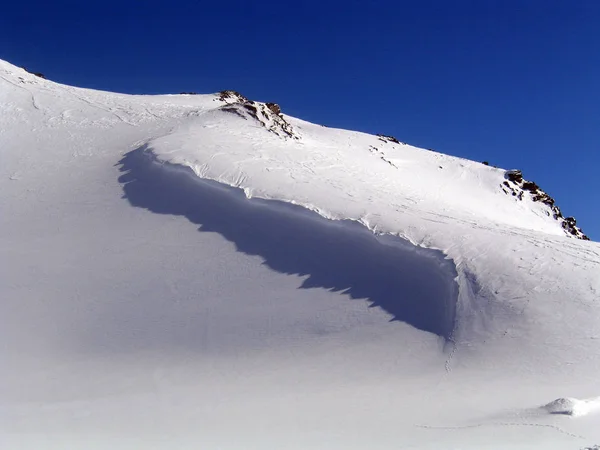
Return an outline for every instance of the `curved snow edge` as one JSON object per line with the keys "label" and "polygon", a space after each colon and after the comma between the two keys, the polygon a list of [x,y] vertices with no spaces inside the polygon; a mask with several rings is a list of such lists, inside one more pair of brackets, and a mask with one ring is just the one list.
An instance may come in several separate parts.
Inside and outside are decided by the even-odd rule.
{"label": "curved snow edge", "polygon": [[[260,235],[268,227],[277,234],[289,236],[277,236],[278,244],[287,240],[306,239],[305,245],[314,245],[314,239],[322,239],[322,244],[334,253],[344,254],[343,258],[355,259],[346,268],[351,271],[356,270],[356,264],[362,268],[358,273],[340,275],[339,279],[323,281],[322,267],[292,264],[292,268],[271,267],[277,270],[316,278],[303,287],[324,287],[347,294],[352,298],[368,298],[372,305],[381,307],[393,316],[392,320],[399,320],[444,338],[445,344],[453,344],[457,321],[456,314],[459,295],[458,273],[454,261],[443,251],[415,244],[399,234],[379,233],[363,218],[358,219],[335,217],[316,207],[291,200],[254,197],[241,187],[215,179],[199,177],[189,166],[162,161],[145,145],[126,154],[120,162],[124,194],[133,206],[143,207],[157,213],[183,215],[203,230],[219,232],[243,251],[247,244],[244,237],[228,223],[224,225],[223,220],[235,221],[238,229],[240,221],[246,227],[255,227]],[[269,266],[279,255],[274,255],[271,248],[257,248],[249,253],[261,255]],[[333,270],[341,270],[347,263],[338,257],[333,262]],[[290,252],[297,250],[303,253],[303,248],[290,248]],[[300,235],[310,229],[310,237]],[[320,253],[320,246],[313,249]],[[289,235],[289,229],[297,233]]]}

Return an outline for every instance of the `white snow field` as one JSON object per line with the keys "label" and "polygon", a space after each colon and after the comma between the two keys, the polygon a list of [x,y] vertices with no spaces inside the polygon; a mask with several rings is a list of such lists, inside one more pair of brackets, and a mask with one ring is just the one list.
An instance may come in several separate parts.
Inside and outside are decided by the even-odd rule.
{"label": "white snow field", "polygon": [[395,142],[394,138],[326,128],[281,114],[276,105],[253,102],[231,91],[212,95],[131,96],[63,86],[0,60],[0,449],[23,449],[583,449],[600,444],[600,303],[600,244],[586,240],[570,219],[565,220],[545,194],[519,174]]}

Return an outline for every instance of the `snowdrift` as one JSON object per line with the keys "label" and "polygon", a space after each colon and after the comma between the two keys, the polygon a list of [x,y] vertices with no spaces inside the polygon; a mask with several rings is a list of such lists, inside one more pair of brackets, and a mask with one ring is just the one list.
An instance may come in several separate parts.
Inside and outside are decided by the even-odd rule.
{"label": "snowdrift", "polygon": [[276,104],[253,101],[231,90],[212,95],[133,96],[62,86],[0,61],[0,246],[3,255],[1,301],[0,443],[3,448],[398,448],[501,448],[592,448],[600,439],[595,423],[600,365],[599,337],[600,245],[586,240],[574,220],[564,217],[547,194],[517,173],[410,146],[393,137],[326,128],[288,116]]}
{"label": "snowdrift", "polygon": [[336,292],[340,291],[355,299],[368,299],[372,306],[380,307],[390,314],[393,320],[402,321],[422,330],[436,334],[449,342],[452,338],[457,298],[456,271],[451,261],[447,260],[442,252],[416,247],[402,239],[374,235],[356,222],[344,221],[329,221],[301,207],[271,200],[246,199],[242,191],[228,186],[198,179],[189,168],[158,163],[144,147],[128,153],[121,161],[122,181],[126,197],[134,206],[143,207],[155,213],[181,215],[200,227],[200,231],[218,233],[235,244],[237,250],[252,255],[259,255],[267,266],[281,273],[306,276],[300,288],[324,288]]}

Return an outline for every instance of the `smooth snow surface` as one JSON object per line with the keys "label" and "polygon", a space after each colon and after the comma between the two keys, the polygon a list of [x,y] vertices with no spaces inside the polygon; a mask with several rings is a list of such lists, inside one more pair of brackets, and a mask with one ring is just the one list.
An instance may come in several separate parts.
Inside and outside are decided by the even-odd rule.
{"label": "smooth snow surface", "polygon": [[2,286],[0,293],[0,448],[21,449],[264,449],[531,448],[579,449],[600,444],[598,405],[600,362],[600,245],[568,237],[547,206],[526,196],[520,200],[504,191],[505,171],[396,142],[390,138],[322,127],[278,113],[275,107],[243,99],[238,94],[133,96],[68,87],[44,80],[0,60],[0,238]]}

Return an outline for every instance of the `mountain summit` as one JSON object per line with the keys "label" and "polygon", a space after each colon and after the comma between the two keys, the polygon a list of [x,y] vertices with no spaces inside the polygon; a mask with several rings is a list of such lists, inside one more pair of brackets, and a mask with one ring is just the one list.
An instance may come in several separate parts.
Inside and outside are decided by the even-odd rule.
{"label": "mountain summit", "polygon": [[573,218],[564,216],[550,196],[518,170],[506,170],[405,144],[395,137],[328,128],[288,116],[278,104],[253,101],[232,90],[208,95],[126,95],[60,85],[0,60],[0,241],[3,281],[0,291],[2,385],[0,436],[5,448],[328,448],[372,448],[466,448],[582,448],[600,443],[593,416],[600,408],[597,385],[600,272],[600,245],[587,239]]}

